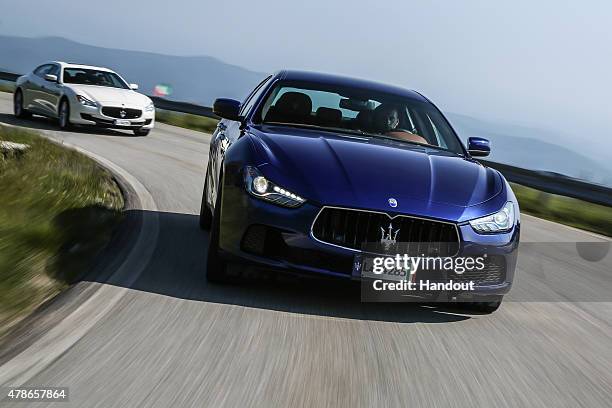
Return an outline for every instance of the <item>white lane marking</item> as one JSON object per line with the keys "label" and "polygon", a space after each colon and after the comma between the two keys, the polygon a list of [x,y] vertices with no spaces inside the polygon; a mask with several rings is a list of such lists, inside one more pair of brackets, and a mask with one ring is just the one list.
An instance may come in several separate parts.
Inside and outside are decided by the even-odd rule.
{"label": "white lane marking", "polygon": [[108,284],[104,284],[87,300],[69,315],[26,349],[0,367],[0,384],[14,386],[20,386],[27,382],[43,370],[70,348],[110,311],[128,291],[130,287],[140,275],[151,258],[157,242],[159,231],[159,221],[157,213],[157,207],[150,192],[132,175],[112,162],[92,152],[69,143],[62,143],[91,157],[110,170],[120,175],[135,191],[141,202],[142,209],[150,211],[144,215],[141,231],[132,249],[123,263],[109,278]]}

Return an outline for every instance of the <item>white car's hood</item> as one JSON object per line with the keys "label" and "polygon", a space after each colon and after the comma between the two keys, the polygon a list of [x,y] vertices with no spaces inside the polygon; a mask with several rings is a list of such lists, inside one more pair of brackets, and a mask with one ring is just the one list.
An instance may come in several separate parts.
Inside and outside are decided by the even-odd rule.
{"label": "white car's hood", "polygon": [[146,96],[130,89],[124,89],[100,86],[73,84],[69,84],[68,87],[74,91],[77,95],[81,95],[93,101],[98,102],[103,105],[121,106],[143,108],[150,104],[151,100]]}

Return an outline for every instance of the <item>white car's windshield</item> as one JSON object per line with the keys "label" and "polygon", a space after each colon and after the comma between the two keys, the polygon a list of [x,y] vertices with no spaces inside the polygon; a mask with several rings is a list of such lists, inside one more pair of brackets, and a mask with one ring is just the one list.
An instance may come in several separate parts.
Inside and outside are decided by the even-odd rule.
{"label": "white car's windshield", "polygon": [[91,85],[109,87],[125,89],[129,89],[129,86],[116,74],[112,72],[96,70],[94,69],[70,68],[64,68],[63,83],[76,84]]}
{"label": "white car's windshield", "polygon": [[335,86],[297,81],[285,81],[278,84],[269,94],[264,103],[260,113],[262,122],[271,124],[275,123],[291,126],[310,127],[338,132],[359,133],[369,136],[393,139],[399,141],[417,144],[450,151],[459,154],[463,153],[459,140],[438,110],[430,104],[410,98],[362,89],[349,87]]}

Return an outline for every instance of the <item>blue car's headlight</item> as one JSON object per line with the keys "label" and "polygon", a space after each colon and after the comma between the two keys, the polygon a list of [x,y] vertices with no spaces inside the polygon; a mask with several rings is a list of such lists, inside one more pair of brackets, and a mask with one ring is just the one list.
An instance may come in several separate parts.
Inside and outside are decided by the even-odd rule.
{"label": "blue car's headlight", "polygon": [[507,202],[500,211],[490,215],[469,221],[470,224],[475,231],[479,233],[489,233],[508,232],[514,225],[515,215],[513,202]]}
{"label": "blue car's headlight", "polygon": [[245,187],[248,192],[254,196],[276,204],[288,207],[297,207],[301,205],[305,202],[305,199],[290,191],[277,185],[265,178],[257,168],[250,166],[246,166],[244,169],[244,177]]}

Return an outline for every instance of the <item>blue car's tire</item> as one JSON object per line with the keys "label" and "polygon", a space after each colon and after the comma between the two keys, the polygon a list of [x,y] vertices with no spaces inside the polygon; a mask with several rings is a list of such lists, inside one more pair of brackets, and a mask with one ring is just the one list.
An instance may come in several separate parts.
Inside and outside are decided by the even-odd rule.
{"label": "blue car's tire", "polygon": [[213,215],[208,205],[206,200],[208,185],[208,177],[205,177],[205,182],[204,186],[200,212],[199,221],[199,225],[201,229],[206,231],[210,230],[212,223]]}
{"label": "blue car's tire", "polygon": [[498,298],[487,302],[478,302],[470,303],[466,304],[466,308],[470,310],[487,314],[490,314],[496,311],[501,305],[503,296],[499,296]]}
{"label": "blue car's tire", "polygon": [[226,262],[219,254],[219,243],[220,221],[221,193],[222,189],[219,188],[210,230],[206,269],[206,278],[208,282],[217,283],[225,283],[229,282],[228,276],[226,274]]}

